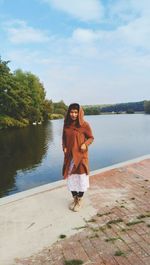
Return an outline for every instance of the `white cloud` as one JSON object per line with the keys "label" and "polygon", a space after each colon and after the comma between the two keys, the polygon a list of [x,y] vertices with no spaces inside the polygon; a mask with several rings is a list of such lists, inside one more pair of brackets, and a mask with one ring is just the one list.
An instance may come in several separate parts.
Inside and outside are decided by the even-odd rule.
{"label": "white cloud", "polygon": [[136,46],[144,48],[150,50],[150,18],[144,17],[140,17],[142,18],[137,18],[137,19],[131,22],[127,25],[120,28],[118,32],[123,37],[127,44],[131,45],[136,47]]}
{"label": "white cloud", "polygon": [[116,25],[122,24],[120,23],[126,24],[130,22],[139,17],[144,16],[149,16],[150,14],[150,1],[148,0],[137,1],[137,0],[116,0],[108,2],[108,5],[106,5],[107,19],[109,18],[112,23],[116,23]]}
{"label": "white cloud", "polygon": [[139,54],[143,53],[144,54],[150,52],[150,17],[145,15],[141,16],[137,18],[127,23],[129,24],[119,26],[115,29],[111,30],[96,30],[84,28],[78,28],[73,31],[71,39],[72,41],[71,46],[72,44],[72,50],[76,51],[81,57],[87,57],[87,58],[91,57],[91,53],[89,53],[89,50],[93,50],[93,59],[99,59],[103,57],[120,56],[124,56],[124,54],[132,54],[138,58]]}
{"label": "white cloud", "polygon": [[104,12],[104,10],[103,5],[102,5],[100,0],[78,0],[74,1],[70,0],[43,0],[43,1],[48,3],[54,7],[55,8],[64,12],[65,12],[70,15],[83,21],[98,21],[103,18]]}
{"label": "white cloud", "polygon": [[[90,23],[88,27],[82,28],[83,24],[78,24],[78,27],[71,33],[69,37],[60,38],[59,35],[54,38],[50,36],[51,41],[40,50],[35,49],[32,53],[33,46],[25,49],[21,48],[14,51],[12,45],[12,51],[7,54],[7,58],[12,61],[14,68],[23,68],[23,70],[29,70],[38,75],[43,82],[47,92],[47,97],[51,98],[55,101],[63,99],[68,105],[71,100],[80,101],[81,104],[107,103],[116,102],[135,101],[149,98],[149,94],[150,80],[149,76],[150,60],[150,17],[147,10],[149,5],[147,1],[147,6],[141,3],[146,3],[146,0],[144,0],[136,5],[136,1],[132,0],[122,1],[113,1],[119,4],[115,8],[112,4],[108,19],[113,18],[120,22],[115,24],[115,27],[110,28],[108,27],[103,28],[100,24],[94,24],[95,30]],[[29,28],[25,22],[18,21],[18,24],[13,23],[6,28]],[[60,6],[67,2],[66,1],[56,1]],[[44,37],[48,40],[45,32]],[[54,0],[48,1],[52,3]],[[73,28],[75,24],[71,24]],[[70,8],[70,3],[67,7]]]}
{"label": "white cloud", "polygon": [[138,7],[137,9],[137,5],[134,6],[133,0],[125,0],[119,1],[121,0],[115,0],[112,5],[112,2],[109,3],[107,9],[109,19],[111,19],[112,23],[117,22],[117,24],[126,23],[130,22],[131,21],[137,17],[141,11]]}
{"label": "white cloud", "polygon": [[78,29],[75,29],[72,35],[72,37],[75,41],[80,42],[87,43],[85,44],[90,43],[97,40],[99,37],[97,33],[90,29],[76,28]]}
{"label": "white cloud", "polygon": [[37,42],[45,42],[49,40],[49,39],[48,35],[44,32],[38,29],[34,29],[33,27],[28,26],[26,22],[21,20],[14,20],[4,23],[4,28],[8,35],[9,40],[13,43],[16,44],[30,43]]}

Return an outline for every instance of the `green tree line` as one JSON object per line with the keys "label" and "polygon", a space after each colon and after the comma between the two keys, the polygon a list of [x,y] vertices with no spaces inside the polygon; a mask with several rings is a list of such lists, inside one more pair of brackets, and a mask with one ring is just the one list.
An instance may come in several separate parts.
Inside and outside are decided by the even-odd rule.
{"label": "green tree line", "polygon": [[101,112],[100,108],[95,106],[85,107],[83,106],[84,111],[85,115],[97,115],[101,114]]}
{"label": "green tree line", "polygon": [[85,114],[88,115],[96,115],[104,113],[123,113],[121,112],[130,113],[141,112],[150,113],[150,101],[146,101],[148,100],[144,101],[137,102],[121,103],[115,104],[97,105],[87,105],[83,106]]}
{"label": "green tree line", "polygon": [[150,114],[150,101],[147,101],[147,99],[144,103],[144,108],[146,113],[149,114]]}
{"label": "green tree line", "polygon": [[144,101],[139,101],[141,102],[135,102],[121,103],[109,105],[107,107],[107,105],[103,107],[101,107],[101,112],[117,112],[115,113],[124,112],[129,113],[140,112],[144,111]]}
{"label": "green tree line", "polygon": [[57,118],[63,118],[67,107],[63,101],[57,102],[59,103],[54,103],[50,100],[46,99],[46,95],[44,87],[40,80],[37,76],[30,72],[24,72],[19,69],[12,73],[8,65],[9,61],[3,61],[0,57],[0,128],[15,127],[23,127],[35,123],[40,123],[50,118],[50,119]]}

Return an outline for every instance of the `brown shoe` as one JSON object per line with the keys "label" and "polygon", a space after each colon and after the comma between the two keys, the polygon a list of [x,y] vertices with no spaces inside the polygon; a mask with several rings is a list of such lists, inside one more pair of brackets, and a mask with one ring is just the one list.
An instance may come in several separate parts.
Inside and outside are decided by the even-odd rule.
{"label": "brown shoe", "polygon": [[83,202],[83,198],[77,197],[76,203],[73,209],[73,211],[78,212],[82,206]]}
{"label": "brown shoe", "polygon": [[74,195],[73,200],[69,206],[70,211],[71,210],[74,210],[74,208],[77,202],[77,196],[75,196]]}

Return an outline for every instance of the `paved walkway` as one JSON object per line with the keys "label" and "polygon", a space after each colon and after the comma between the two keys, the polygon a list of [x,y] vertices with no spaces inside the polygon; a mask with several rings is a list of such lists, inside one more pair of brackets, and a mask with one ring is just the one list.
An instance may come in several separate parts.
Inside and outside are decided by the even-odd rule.
{"label": "paved walkway", "polygon": [[[42,250],[29,256],[27,251],[25,258],[16,257],[11,265],[60,265],[79,265],[77,264],[91,265],[150,265],[150,158],[129,164],[125,165],[96,174],[90,177],[90,188],[85,197],[85,203],[79,214],[68,210],[67,205],[63,202],[65,206],[61,218],[65,220],[63,223],[64,229],[60,230],[58,224],[61,220],[57,223],[58,229],[57,236],[57,240],[51,244],[47,244]],[[73,221],[72,229],[72,233],[68,233],[66,228]],[[59,202],[58,199],[53,208],[57,209]],[[46,237],[51,237],[51,229],[49,226],[49,233]],[[31,223],[29,228],[34,229],[34,223]],[[47,216],[49,223],[51,218]],[[68,202],[71,200],[69,196]],[[0,265],[4,265],[4,263],[0,263]],[[91,209],[91,214],[88,214]],[[61,195],[63,199],[64,194]]]}

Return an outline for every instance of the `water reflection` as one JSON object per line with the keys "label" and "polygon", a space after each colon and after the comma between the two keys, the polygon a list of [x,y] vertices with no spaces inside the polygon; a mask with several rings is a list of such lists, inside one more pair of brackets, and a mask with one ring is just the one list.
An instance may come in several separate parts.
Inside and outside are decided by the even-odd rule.
{"label": "water reflection", "polygon": [[49,123],[41,126],[34,126],[22,129],[14,129],[10,130],[0,131],[0,195],[1,197],[7,194],[11,190],[15,188],[16,178],[17,171],[20,170],[24,171],[33,169],[40,165],[44,156],[46,153],[48,148],[48,144],[53,140],[52,125],[50,121]]}
{"label": "water reflection", "polygon": [[[6,130],[0,131],[0,195],[1,197],[15,193],[48,183],[62,179],[62,170],[63,156],[61,139],[63,124],[63,120],[55,120],[43,125],[29,127],[24,129],[10,130]],[[88,116],[85,118],[91,125],[95,139],[93,144],[89,147],[90,163],[90,169],[94,170],[117,163],[138,157],[143,155],[150,154],[150,115],[137,114],[133,115],[110,115]]]}

